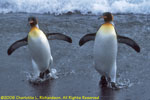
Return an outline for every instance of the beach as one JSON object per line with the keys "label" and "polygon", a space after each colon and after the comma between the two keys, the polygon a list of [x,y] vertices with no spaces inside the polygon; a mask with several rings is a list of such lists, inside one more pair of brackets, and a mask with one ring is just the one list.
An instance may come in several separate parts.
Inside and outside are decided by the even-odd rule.
{"label": "beach", "polygon": [[[141,52],[139,53],[135,52],[132,48],[124,44],[118,44],[117,71],[117,81],[128,86],[128,87],[121,89],[117,91],[110,89],[101,89],[99,85],[100,76],[94,68],[93,59],[93,47],[94,43],[92,40],[81,47],[78,44],[81,37],[88,33],[92,33],[97,32],[100,26],[103,22],[103,19],[98,20],[99,15],[90,15],[74,14],[70,13],[61,15],[41,14],[15,13],[10,13],[6,14],[0,14],[0,42],[1,40],[0,49],[0,96],[50,96],[60,97],[67,96],[76,96],[83,97],[81,96],[95,97],[99,96],[100,100],[149,100],[150,98],[149,94],[150,90],[149,84],[150,82],[150,67],[149,69],[150,61],[150,34],[149,36],[150,28],[150,14],[114,14],[114,21],[116,29],[118,34],[129,37],[137,42],[141,48]],[[27,24],[27,18],[30,16],[34,16],[38,18],[39,24],[40,29],[47,33],[59,32],[67,35],[71,37],[74,43],[71,44],[63,41],[57,40],[53,40],[49,41],[51,48],[52,54],[54,61],[51,67],[56,69],[58,73],[58,79],[48,80],[38,85],[31,84],[28,80],[27,74],[33,72],[30,54],[27,46],[17,49],[12,55],[8,56],[7,54],[7,50],[12,43],[27,36],[29,31],[29,27]]]}

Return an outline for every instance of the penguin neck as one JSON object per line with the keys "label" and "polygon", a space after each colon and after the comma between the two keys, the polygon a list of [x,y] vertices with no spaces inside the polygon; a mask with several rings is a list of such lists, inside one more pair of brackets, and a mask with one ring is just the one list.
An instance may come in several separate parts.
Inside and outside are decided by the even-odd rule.
{"label": "penguin neck", "polygon": [[39,28],[39,26],[40,25],[36,24],[36,27]]}
{"label": "penguin neck", "polygon": [[34,26],[32,26],[30,30],[30,32],[34,30],[40,29],[38,27]]}
{"label": "penguin neck", "polygon": [[115,26],[113,21],[108,21],[110,22],[105,22],[104,24],[110,23],[111,24],[114,26]]}
{"label": "penguin neck", "polygon": [[114,27],[115,25],[113,21],[110,22]]}
{"label": "penguin neck", "polygon": [[37,23],[36,25],[32,26],[31,27],[30,31],[35,29],[39,29],[39,27]]}

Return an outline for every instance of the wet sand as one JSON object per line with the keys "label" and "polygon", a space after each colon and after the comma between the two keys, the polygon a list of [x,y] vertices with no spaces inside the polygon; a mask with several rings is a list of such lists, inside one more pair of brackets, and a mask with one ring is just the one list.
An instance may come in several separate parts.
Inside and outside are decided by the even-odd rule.
{"label": "wet sand", "polygon": [[[122,35],[127,36],[133,39],[140,45],[141,49],[141,53],[137,53],[131,48],[123,44],[119,44],[117,63],[117,81],[123,83],[128,84],[129,82],[129,87],[116,91],[110,89],[106,89],[102,90],[98,85],[100,77],[93,67],[93,42],[86,43],[83,47],[79,47],[78,42],[81,37],[86,34],[96,32],[100,26],[104,21],[96,19],[100,16],[84,15],[76,14],[53,16],[55,15],[48,15],[26,14],[0,14],[0,42],[1,40],[0,49],[0,96],[64,96],[99,96],[101,100],[150,100],[150,85],[150,67],[149,69],[150,61],[150,27],[150,15],[146,15],[120,14],[115,15],[114,20],[115,24],[118,34]],[[34,85],[29,83],[27,79],[27,72],[32,73],[32,67],[30,55],[27,47],[22,47],[17,50],[10,56],[7,55],[7,50],[10,45],[17,40],[22,38],[26,36],[30,28],[27,25],[27,18],[31,15],[36,16],[39,20],[39,27],[45,32],[61,32],[68,35],[72,37],[74,43],[70,44],[63,41],[53,40],[49,42],[51,46],[54,63],[52,67],[53,68],[57,69],[59,78],[54,80],[50,80],[43,83],[39,85]]]}

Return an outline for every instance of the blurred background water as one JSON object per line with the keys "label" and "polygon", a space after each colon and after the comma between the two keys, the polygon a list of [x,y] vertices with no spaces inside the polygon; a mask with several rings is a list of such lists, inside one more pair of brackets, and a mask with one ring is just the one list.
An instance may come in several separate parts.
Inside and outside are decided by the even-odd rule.
{"label": "blurred background water", "polygon": [[45,1],[41,0],[0,0],[0,13],[18,12],[31,13],[37,13],[44,14],[42,13],[57,14],[62,14],[70,12],[79,12],[83,14],[87,14],[89,13],[94,14],[98,15],[97,14],[108,11],[115,13],[125,13],[144,14],[150,14],[150,0],[43,0]]}

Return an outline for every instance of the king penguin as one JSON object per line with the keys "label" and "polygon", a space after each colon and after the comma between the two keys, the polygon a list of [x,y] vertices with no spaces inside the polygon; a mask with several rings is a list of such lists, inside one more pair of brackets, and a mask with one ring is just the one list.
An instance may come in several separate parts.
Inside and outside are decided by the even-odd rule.
{"label": "king penguin", "polygon": [[29,17],[28,19],[28,23],[29,23],[31,27],[30,31],[27,36],[28,37],[26,37],[22,39],[17,41],[10,46],[7,53],[9,54],[7,55],[11,55],[13,51],[14,51],[18,48],[22,46],[28,45],[29,50],[32,58],[32,64],[35,71],[36,69],[36,74],[38,74],[40,78],[44,78],[44,76],[50,73],[50,67],[53,61],[53,59],[51,53],[50,45],[48,40],[52,40],[57,39],[66,41],[70,43],[72,43],[72,39],[69,37],[63,34],[59,33],[50,33],[44,34],[42,30],[39,29],[38,24],[38,20],[34,17]]}
{"label": "king penguin", "polygon": [[118,35],[115,29],[113,22],[113,16],[110,12],[106,12],[100,17],[104,19],[104,25],[103,23],[97,32],[98,33],[91,33],[84,36],[80,39],[79,44],[81,46],[85,43],[91,40],[94,40],[94,58],[95,68],[97,72],[101,75],[100,82],[99,84],[103,87],[106,87],[117,88],[116,81],[116,74],[117,68],[116,61],[118,49],[118,43],[116,42],[123,43],[124,43],[131,47],[138,52],[140,52],[140,48],[138,44],[130,38]]}

